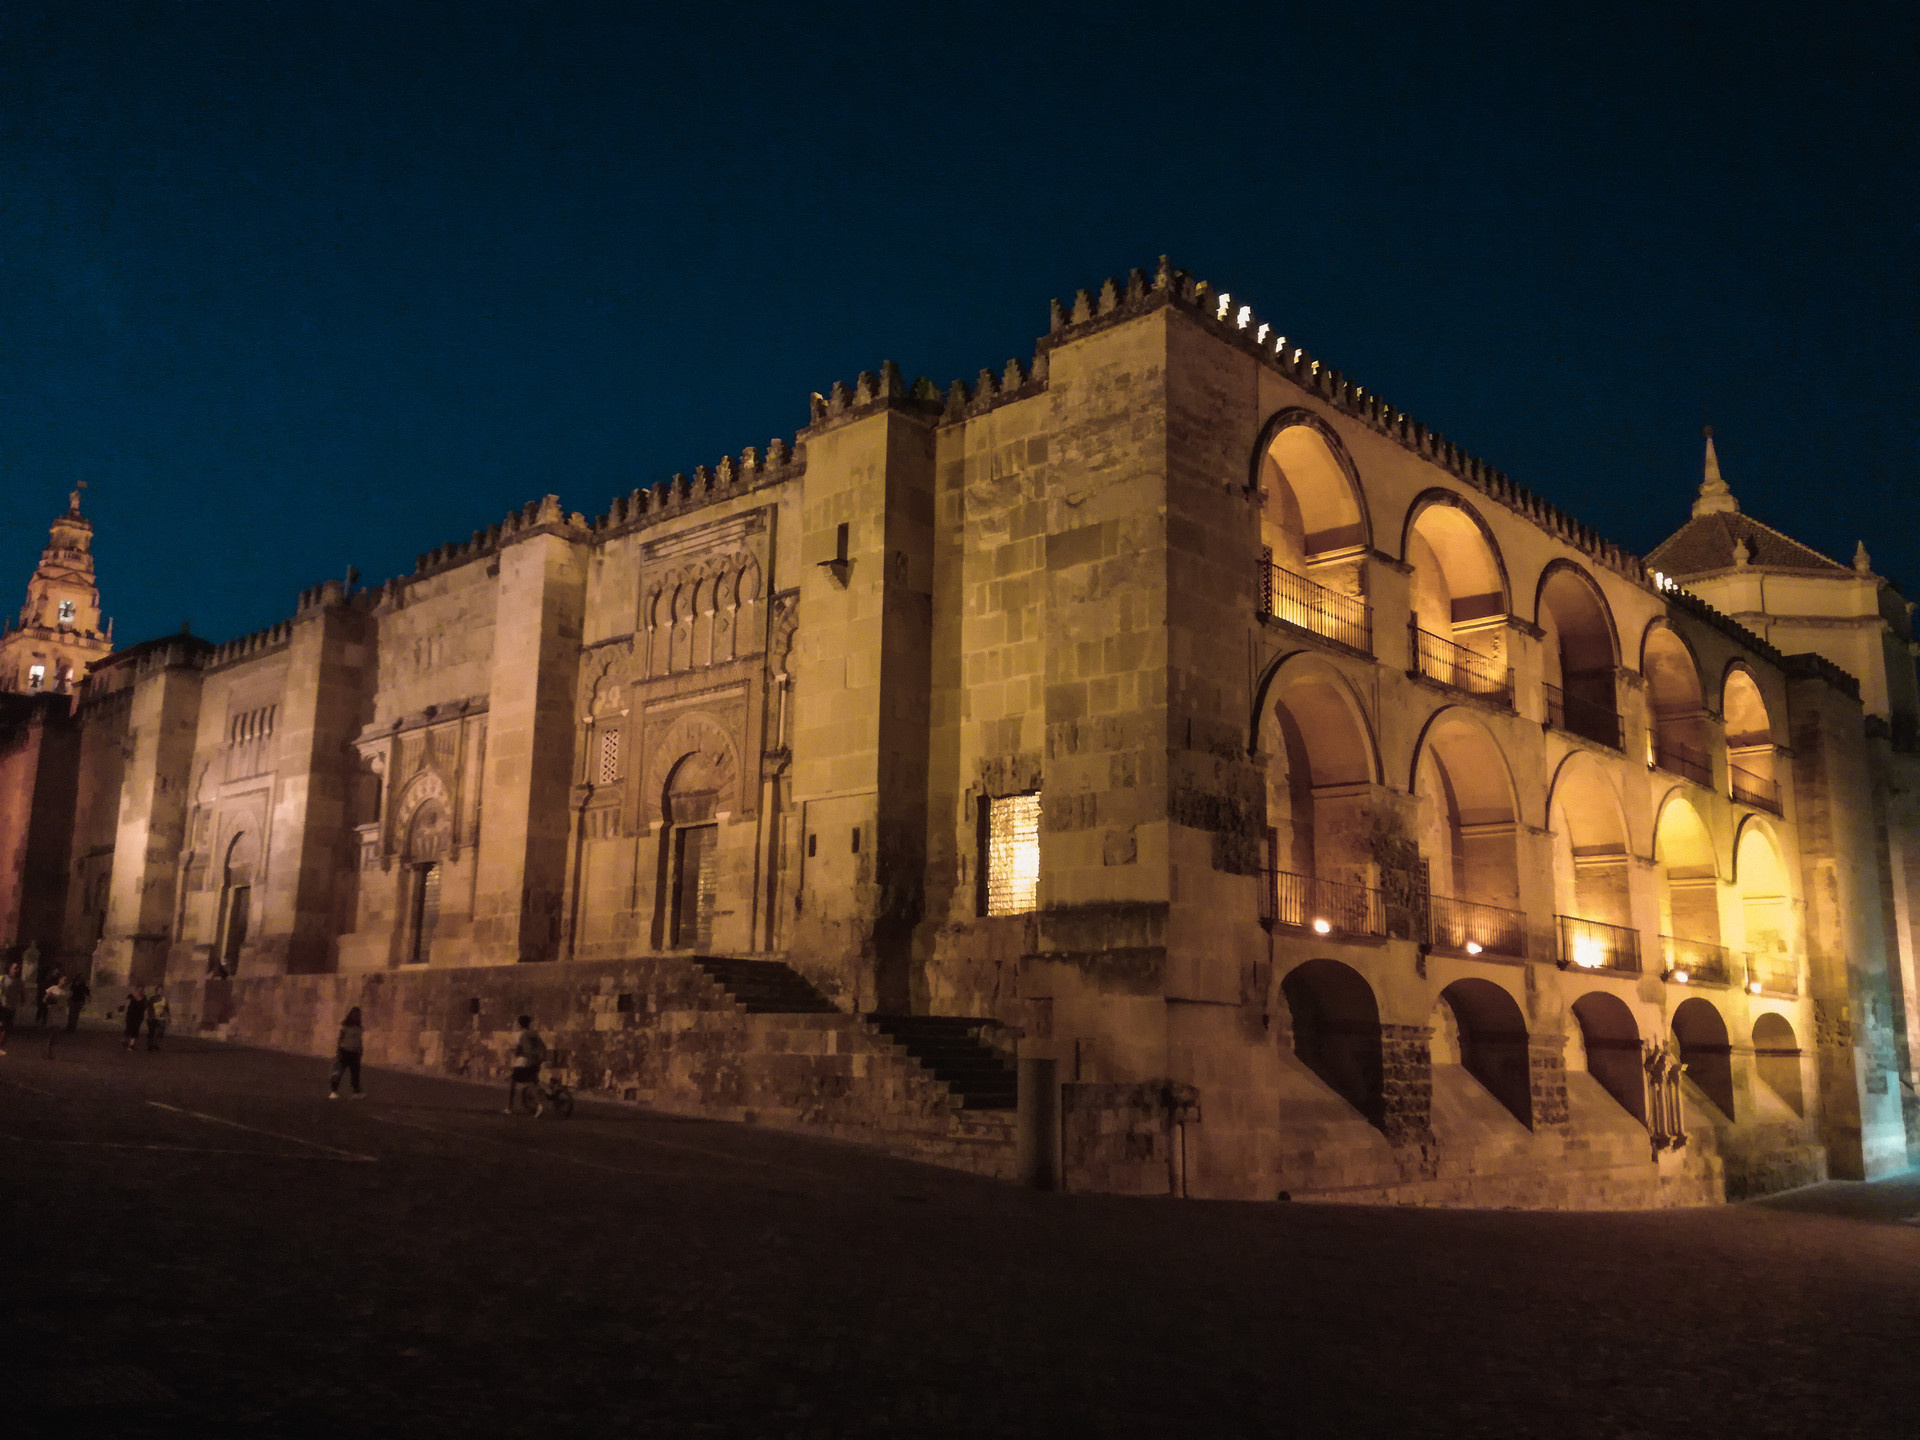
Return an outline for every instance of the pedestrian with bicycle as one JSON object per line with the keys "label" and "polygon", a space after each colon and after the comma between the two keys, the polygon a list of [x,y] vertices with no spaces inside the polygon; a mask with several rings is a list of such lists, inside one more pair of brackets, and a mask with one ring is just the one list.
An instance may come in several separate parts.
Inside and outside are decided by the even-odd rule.
{"label": "pedestrian with bicycle", "polygon": [[518,1028],[510,1057],[510,1074],[506,1113],[516,1113],[524,1086],[531,1090],[529,1108],[537,1108],[539,1070],[547,1055],[547,1046],[533,1029],[531,1017],[523,1014],[517,1017]]}
{"label": "pedestrian with bicycle", "polygon": [[170,1019],[170,1003],[165,996],[162,987],[156,986],[148,1004],[146,1021],[147,1048],[150,1052],[158,1050]]}
{"label": "pedestrian with bicycle", "polygon": [[355,1005],[346,1013],[337,1037],[335,1065],[331,1077],[329,1099],[338,1099],[340,1083],[343,1078],[350,1078],[352,1099],[364,1099],[361,1087],[361,1067],[364,1039],[361,1007]]}

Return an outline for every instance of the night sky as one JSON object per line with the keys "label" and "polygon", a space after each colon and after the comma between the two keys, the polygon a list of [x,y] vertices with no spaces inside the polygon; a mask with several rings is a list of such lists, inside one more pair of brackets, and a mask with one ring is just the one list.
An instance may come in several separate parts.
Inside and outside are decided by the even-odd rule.
{"label": "night sky", "polygon": [[941,383],[1030,355],[1050,300],[1169,254],[1355,380],[1640,553],[1682,523],[1699,477],[1704,422],[1744,510],[1845,561],[1864,536],[1878,565],[1920,599],[1915,406],[1916,84],[1912,5],[1649,5],[859,6],[536,3],[115,3],[7,0],[0,21],[0,612],[10,616],[67,490],[86,480],[105,604],[121,644],[180,627],[222,640],[288,616],[298,590],[353,567],[374,583],[550,490],[580,511],[804,425],[807,395],[889,359]]}

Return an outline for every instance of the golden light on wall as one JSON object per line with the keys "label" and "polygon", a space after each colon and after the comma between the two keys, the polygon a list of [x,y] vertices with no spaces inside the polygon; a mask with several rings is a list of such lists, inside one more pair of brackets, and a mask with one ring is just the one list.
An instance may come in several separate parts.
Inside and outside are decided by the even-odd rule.
{"label": "golden light on wall", "polygon": [[1027,913],[1037,908],[1037,885],[1040,867],[1039,838],[1040,797],[1037,792],[989,799],[987,806],[986,863],[986,915],[995,916]]}

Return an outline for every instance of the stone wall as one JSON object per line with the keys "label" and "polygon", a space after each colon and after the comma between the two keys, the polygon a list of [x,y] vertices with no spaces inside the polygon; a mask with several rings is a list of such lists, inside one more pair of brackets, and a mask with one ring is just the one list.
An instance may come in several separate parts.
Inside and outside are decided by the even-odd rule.
{"label": "stone wall", "polygon": [[851,1015],[749,1015],[691,961],[677,956],[621,961],[175,982],[167,986],[178,1028],[317,1057],[331,1055],[338,1024],[350,1006],[363,1007],[367,1063],[504,1083],[517,1014],[528,1013],[553,1052],[553,1069],[585,1094],[676,1112],[810,1130],[977,1173],[1010,1179],[1014,1164],[1012,1118],[1003,1112],[959,1112],[946,1089],[888,1041]]}

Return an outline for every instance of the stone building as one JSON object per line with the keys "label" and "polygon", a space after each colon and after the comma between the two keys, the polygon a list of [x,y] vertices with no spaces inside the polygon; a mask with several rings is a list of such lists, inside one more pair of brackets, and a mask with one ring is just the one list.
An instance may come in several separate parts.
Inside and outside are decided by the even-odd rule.
{"label": "stone building", "polygon": [[1010,1056],[1056,1062],[1068,1184],[1145,1193],[1548,1205],[1664,1205],[1904,1168],[1912,881],[1882,788],[1902,731],[1875,706],[1913,688],[1911,660],[1888,644],[1877,681],[1784,620],[1772,631],[1677,586],[1166,264],[1057,306],[1034,358],[942,390],[886,367],[818,396],[800,434],[621,498],[592,520],[546,497],[375,588],[315,587],[280,626],[216,648],[181,636],[116,653],[87,679],[68,929],[105,984],[166,978],[180,1015],[212,1032],[319,1052],[346,1004],[366,1006],[374,1061],[494,1075],[514,1012],[532,1010],[576,1082],[620,1098],[825,1129],[996,1174],[1015,1163]]}

